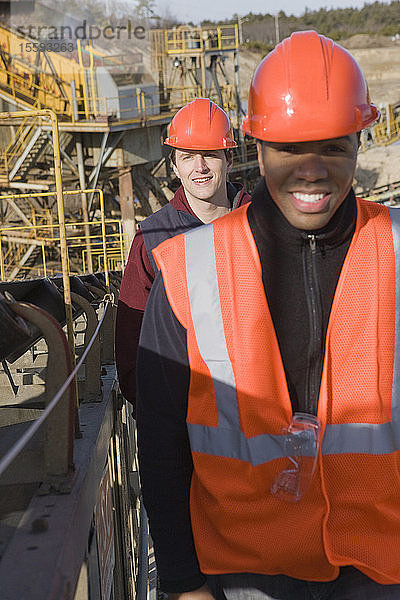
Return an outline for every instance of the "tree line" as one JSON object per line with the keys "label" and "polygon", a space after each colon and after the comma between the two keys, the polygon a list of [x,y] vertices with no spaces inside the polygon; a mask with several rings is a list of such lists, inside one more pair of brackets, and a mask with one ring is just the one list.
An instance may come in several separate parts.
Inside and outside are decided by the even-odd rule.
{"label": "tree line", "polygon": [[[337,41],[343,40],[357,34],[377,34],[387,36],[393,36],[400,33],[400,1],[396,0],[389,3],[377,2],[366,4],[361,8],[342,8],[332,9],[322,8],[318,10],[312,10],[305,8],[305,12],[300,16],[288,15],[282,10],[278,13],[279,33],[280,39],[289,36],[293,31],[313,29]],[[276,16],[268,13],[264,14],[256,14],[251,12],[241,18],[243,40],[248,46],[267,51],[275,45],[276,32],[275,28],[276,22]],[[218,22],[203,21],[202,26],[222,24],[237,20],[238,16],[234,14],[233,18]]]}
{"label": "tree line", "polygon": [[[301,17],[287,14],[282,10],[278,13],[279,33],[280,40],[288,36],[294,31],[313,29],[337,41],[346,39],[356,34],[378,34],[386,36],[393,36],[400,33],[400,0],[394,0],[389,3],[377,2],[366,4],[361,8],[344,8],[311,10],[306,7]],[[184,24],[179,17],[174,14],[173,2],[160,10],[155,0],[104,0],[88,0],[84,3],[80,0],[46,0],[48,6],[53,4],[59,8],[63,7],[69,12],[77,16],[89,14],[100,25],[104,20],[116,22],[133,15],[138,19],[145,19],[148,28],[168,28]],[[243,42],[247,45],[267,51],[275,46],[276,38],[276,14],[249,13],[240,17]],[[202,20],[201,26],[206,27],[237,22],[239,17],[235,14],[223,21]],[[104,9],[105,5],[109,6],[106,15]],[[194,23],[184,23],[190,25]]]}

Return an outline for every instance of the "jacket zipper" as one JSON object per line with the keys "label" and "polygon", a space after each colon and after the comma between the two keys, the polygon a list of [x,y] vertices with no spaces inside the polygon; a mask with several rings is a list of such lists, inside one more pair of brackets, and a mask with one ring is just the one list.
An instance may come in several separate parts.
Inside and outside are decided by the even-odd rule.
{"label": "jacket zipper", "polygon": [[315,234],[309,234],[307,237],[307,242],[304,255],[305,257],[305,290],[308,308],[310,329],[308,359],[306,378],[306,412],[310,414],[317,415],[321,364],[322,358],[321,354],[322,350],[322,309],[319,285],[317,275],[316,261],[317,241]]}

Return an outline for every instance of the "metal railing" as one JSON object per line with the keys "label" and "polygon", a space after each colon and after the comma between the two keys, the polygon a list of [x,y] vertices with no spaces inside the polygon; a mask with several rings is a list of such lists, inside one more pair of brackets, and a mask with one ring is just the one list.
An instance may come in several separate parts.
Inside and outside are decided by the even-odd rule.
{"label": "metal railing", "polygon": [[39,117],[50,121],[52,134],[52,140],[54,163],[54,169],[57,205],[58,219],[60,230],[60,249],[63,279],[64,297],[66,308],[68,339],[70,345],[72,356],[74,353],[74,342],[72,316],[72,310],[70,290],[69,269],[68,256],[66,240],[65,218],[61,169],[59,134],[57,115],[51,110],[47,109],[41,110],[31,110],[28,115],[26,111],[6,112],[0,113],[0,120],[26,119],[30,117],[34,119]]}
{"label": "metal railing", "polygon": [[[164,31],[164,46],[166,54],[192,54],[201,53],[205,51],[223,51],[236,49],[239,47],[238,28],[236,23],[232,25],[223,25],[215,27],[203,28],[198,28],[186,26],[181,26]],[[157,29],[152,34],[157,36]]]}
{"label": "metal railing", "polygon": [[[107,313],[111,300],[107,300],[103,314],[93,335],[86,347],[77,364],[56,394],[49,403],[38,418],[33,422],[19,439],[12,447],[0,460],[0,478],[14,460],[18,457],[42,425],[54,410],[59,403],[77,375],[79,370],[84,363],[89,352],[99,332]],[[52,432],[53,438],[46,441],[51,445],[57,447],[57,439],[58,431]],[[69,442],[72,446],[73,442],[73,438],[72,437]]]}
{"label": "metal railing", "polygon": [[[166,102],[158,102],[153,93],[149,99],[145,86],[136,85],[133,93],[126,94],[122,93],[117,96],[101,96],[97,94],[96,69],[94,61],[98,53],[94,51],[90,40],[85,49],[77,39],[77,55],[78,61],[48,52],[58,75],[49,70],[44,71],[32,62],[34,53],[30,52],[26,55],[22,55],[18,47],[25,48],[25,38],[0,27],[0,39],[6,39],[8,50],[3,49],[5,63],[0,73],[0,88],[18,104],[27,108],[39,109],[48,108],[65,121],[87,121],[92,124],[97,120],[103,120],[109,117],[127,123],[138,123],[149,120],[162,113],[174,112],[186,102],[192,93],[188,88],[181,100],[179,97],[180,85],[174,91],[179,95]],[[193,46],[199,45],[199,52],[215,50],[224,51],[238,48],[238,30],[236,24],[219,26],[214,28],[184,28],[173,30],[160,30],[167,55],[176,53],[189,54],[198,51]],[[200,89],[196,96],[204,96],[205,89]],[[155,40],[160,32],[156,30],[151,32]],[[225,103],[223,109],[228,110],[233,107]],[[88,56],[89,60],[84,61],[84,56]],[[217,97],[211,99],[218,101]]]}
{"label": "metal railing", "polygon": [[[42,250],[42,262],[41,267],[46,274],[51,274],[46,257],[46,251],[62,243],[61,231],[65,230],[64,242],[68,273],[71,271],[70,265],[69,248],[80,252],[82,257],[81,273],[93,271],[93,264],[89,269],[88,255],[96,255],[99,259],[97,267],[104,271],[107,288],[109,290],[109,280],[110,262],[114,267],[116,262],[120,263],[122,270],[125,261],[121,220],[105,218],[104,195],[101,189],[94,188],[82,190],[66,190],[62,192],[63,197],[80,195],[84,194],[94,198],[98,197],[100,213],[100,220],[94,221],[75,221],[71,223],[66,223],[64,213],[62,211],[62,222],[54,220],[49,216],[50,223],[43,222],[37,225],[13,226],[0,226],[0,279],[4,281],[11,265],[9,247],[4,253],[2,246],[9,241],[15,243],[19,237],[18,243],[28,246],[34,244],[41,246]],[[11,194],[0,196],[0,200],[5,201],[11,200],[15,202],[32,198],[48,198],[56,196],[54,192],[27,193],[25,194]],[[55,272],[63,272],[62,260]],[[17,266],[13,260],[12,267]],[[100,231],[95,231],[91,234],[90,229]]]}
{"label": "metal railing", "polygon": [[[0,281],[7,280],[7,275],[14,269],[19,267],[23,274],[21,278],[46,276],[62,273],[61,263],[54,265],[54,258],[47,255],[59,245],[58,224],[44,224],[33,226],[22,226],[0,227],[0,245],[7,243],[9,248],[5,251],[0,247]],[[66,223],[67,237],[67,249],[76,251],[81,257],[80,269],[75,262],[72,266],[70,254],[70,273],[80,275],[88,272],[103,271],[109,273],[110,270],[123,270],[124,261],[123,242],[123,234],[120,220],[114,219],[105,219],[104,226],[112,230],[101,232],[102,221],[78,222]],[[18,265],[18,258],[33,244],[41,248],[41,258],[32,266]],[[87,258],[89,246],[92,259],[92,268],[88,268],[89,262]],[[83,228],[86,226],[95,231],[87,237]],[[11,252],[16,247],[16,253]]]}
{"label": "metal railing", "polygon": [[[128,570],[114,568],[113,578],[119,577],[121,588],[126,585],[125,594],[121,590],[117,597],[126,600],[145,600],[156,595],[149,596],[149,539],[146,513],[140,496],[139,481],[137,477],[137,461],[134,424],[129,418],[126,407],[123,412],[118,402],[112,397],[104,397],[100,400],[92,402],[92,408],[98,406],[104,422],[98,421],[98,426],[104,432],[109,431],[109,447],[102,442],[90,449],[91,456],[85,457],[82,464],[81,457],[77,458],[77,475],[70,471],[63,476],[45,478],[41,486],[41,496],[57,491],[62,494],[62,505],[64,511],[68,501],[64,494],[71,495],[70,503],[77,506],[85,502],[85,519],[80,518],[72,524],[68,521],[68,527],[79,527],[80,533],[84,527],[90,537],[91,514],[95,519],[99,509],[104,510],[102,497],[100,493],[104,477],[100,481],[99,474],[90,482],[100,485],[97,503],[90,505],[90,498],[96,498],[96,494],[89,493],[83,482],[88,478],[86,474],[87,465],[97,460],[96,473],[103,473],[104,457],[107,456],[110,490],[112,501],[111,517],[115,531],[115,542],[123,545],[115,548],[116,554],[125,554],[125,558],[130,564],[125,566]],[[0,485],[6,485],[10,478],[8,470],[27,449],[61,404],[68,402],[67,391],[74,385],[74,381],[92,349],[94,343],[98,343],[98,339],[113,304],[113,298],[107,295],[102,298],[104,310],[75,367],[38,416],[28,426],[19,438],[15,439],[11,447],[0,459]],[[40,438],[46,445],[46,456],[65,453],[69,454],[68,446],[76,447],[72,428],[68,443],[60,447],[59,431],[54,425],[47,429],[47,435]],[[43,554],[46,565],[46,539],[42,536],[40,542],[43,552],[31,555],[32,562],[30,572],[41,564]],[[16,600],[15,591],[10,594],[10,589],[15,589],[15,582],[7,580],[7,574],[2,573],[2,588],[6,598]],[[77,560],[73,560],[71,569],[69,594],[74,597],[75,584],[79,588]],[[48,598],[51,594],[53,573],[47,573],[45,580],[45,591],[41,594],[35,592],[34,598]],[[50,538],[52,555],[64,556],[63,539],[59,540],[59,546],[53,544]],[[90,400],[88,404],[81,404],[78,410],[79,415],[84,408],[85,423],[88,417],[94,418],[96,412],[85,410],[90,407]],[[86,562],[85,552],[88,537],[80,536],[85,548],[74,548],[74,555],[81,555]],[[10,297],[10,305],[17,314],[24,315],[23,304],[17,303]],[[23,575],[18,575],[18,561],[12,561],[15,566],[13,572],[20,580]],[[74,451],[68,459],[68,464],[74,465]],[[127,583],[125,575],[130,574],[134,578]],[[8,553],[7,545],[3,549],[2,558]],[[82,428],[81,437],[85,438],[87,430]],[[9,491],[5,486],[2,500]],[[101,407],[105,404],[111,407],[111,411]],[[91,435],[94,440],[100,434]],[[90,597],[84,594],[78,597],[86,598]],[[84,442],[78,439],[79,447]],[[122,527],[122,532],[118,532],[118,527]],[[125,513],[122,505],[125,501]],[[62,571],[65,580],[66,571]],[[120,564],[124,561],[119,557]],[[57,527],[62,525],[57,522]]]}

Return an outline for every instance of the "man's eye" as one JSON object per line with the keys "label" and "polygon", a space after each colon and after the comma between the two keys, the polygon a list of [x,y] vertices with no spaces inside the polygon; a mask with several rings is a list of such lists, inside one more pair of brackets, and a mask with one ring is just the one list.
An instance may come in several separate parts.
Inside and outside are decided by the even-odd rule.
{"label": "man's eye", "polygon": [[327,148],[328,151],[330,152],[339,153],[346,152],[346,148],[338,144],[330,144]]}

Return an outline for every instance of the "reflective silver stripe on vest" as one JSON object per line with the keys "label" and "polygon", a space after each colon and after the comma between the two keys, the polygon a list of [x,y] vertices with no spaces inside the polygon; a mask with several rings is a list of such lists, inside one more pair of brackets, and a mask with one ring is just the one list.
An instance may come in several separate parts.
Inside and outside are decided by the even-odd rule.
{"label": "reflective silver stripe on vest", "polygon": [[[241,460],[250,463],[254,466],[262,464],[269,461],[289,455],[285,448],[286,436],[280,435],[264,434],[247,439],[242,431],[200,425],[187,423],[191,447],[192,451]],[[301,454],[306,455],[306,451]]]}
{"label": "reflective silver stripe on vest", "polygon": [[215,258],[213,228],[211,224],[192,231],[185,235],[186,269],[189,295],[192,315],[198,347],[201,355],[208,367],[213,381],[219,417],[218,427],[232,429],[240,431],[240,426],[235,382],[233,370],[228,354],[223,326]]}
{"label": "reflective silver stripe on vest", "polygon": [[322,454],[337,454],[348,453],[371,454],[389,454],[400,449],[400,440],[399,423],[393,421],[381,424],[361,423],[333,424],[327,424],[322,442]]}
{"label": "reflective silver stripe on vest", "polygon": [[[213,381],[219,418],[217,427],[187,423],[192,451],[236,459],[250,463],[255,466],[287,455],[285,448],[285,436],[268,434],[247,438],[241,430],[233,369],[229,357],[223,325],[215,257],[213,224],[185,233],[186,268],[190,307],[199,351],[209,370]],[[390,209],[396,262],[396,323],[394,367],[392,401],[392,421],[384,424],[354,423],[327,425],[322,442],[321,450],[323,454],[358,453],[365,454],[388,454],[400,449],[400,401],[399,397],[400,377],[400,209]]]}

